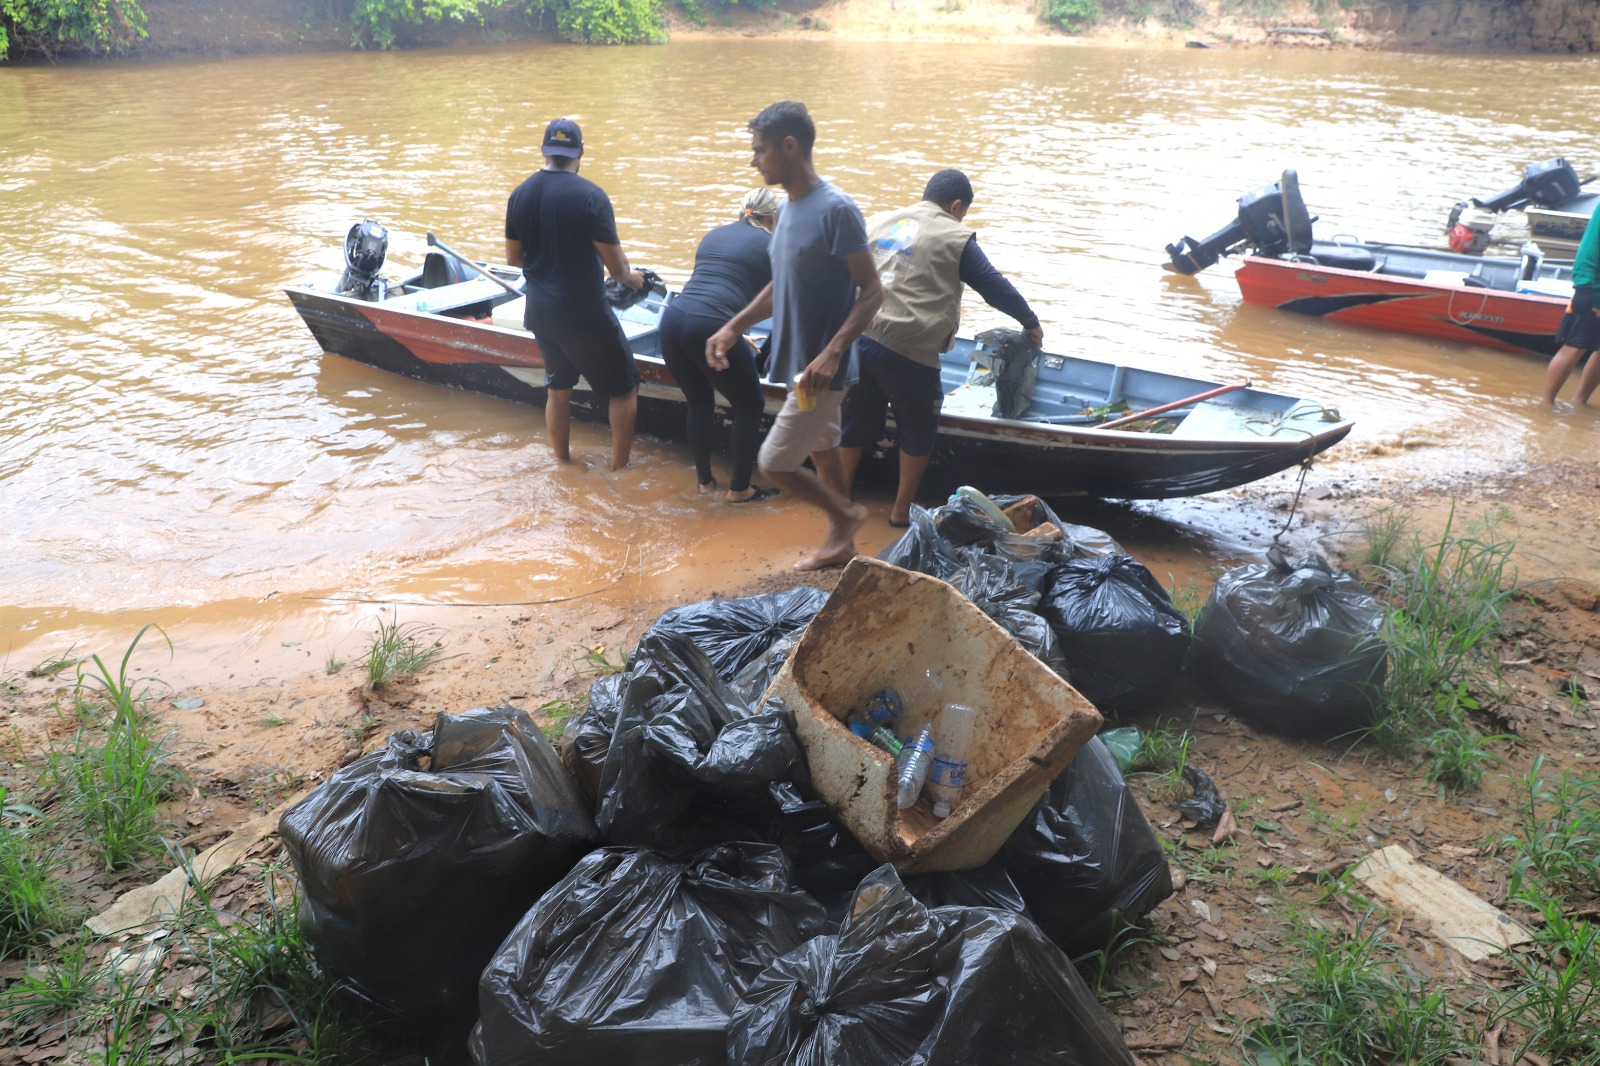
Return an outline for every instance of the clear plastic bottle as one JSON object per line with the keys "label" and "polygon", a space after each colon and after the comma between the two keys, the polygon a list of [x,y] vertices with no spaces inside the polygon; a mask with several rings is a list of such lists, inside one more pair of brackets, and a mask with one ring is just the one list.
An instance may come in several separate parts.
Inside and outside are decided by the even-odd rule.
{"label": "clear plastic bottle", "polygon": [[977,714],[976,708],[961,703],[946,703],[932,730],[935,752],[926,787],[937,817],[945,818],[960,801],[969,762]]}
{"label": "clear plastic bottle", "polygon": [[898,765],[898,787],[897,804],[900,809],[908,809],[914,805],[928,778],[934,756],[934,746],[931,730],[924,728],[902,750]]}
{"label": "clear plastic bottle", "polygon": [[904,712],[903,699],[898,691],[890,686],[876,691],[867,701],[863,716],[875,726],[889,726]]}

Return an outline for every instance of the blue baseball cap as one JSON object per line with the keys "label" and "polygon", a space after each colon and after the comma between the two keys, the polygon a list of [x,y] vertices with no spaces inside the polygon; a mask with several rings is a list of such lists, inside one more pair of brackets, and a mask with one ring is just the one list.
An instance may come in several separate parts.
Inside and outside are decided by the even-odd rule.
{"label": "blue baseball cap", "polygon": [[583,144],[581,131],[577,123],[565,118],[559,118],[550,122],[546,129],[543,140],[542,151],[545,156],[556,156],[570,158],[577,158],[582,154]]}

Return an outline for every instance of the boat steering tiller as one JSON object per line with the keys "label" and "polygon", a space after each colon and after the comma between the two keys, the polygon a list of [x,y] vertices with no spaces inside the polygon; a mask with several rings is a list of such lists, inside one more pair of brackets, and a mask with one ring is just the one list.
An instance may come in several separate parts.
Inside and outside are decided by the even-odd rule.
{"label": "boat steering tiller", "polygon": [[1222,229],[1199,241],[1187,236],[1165,247],[1170,259],[1169,268],[1181,274],[1193,275],[1215,264],[1220,257],[1247,250],[1258,255],[1283,258],[1310,253],[1312,242],[1312,224],[1316,219],[1308,213],[1300,193],[1296,170],[1284,170],[1281,180],[1239,197],[1237,218]]}
{"label": "boat steering tiller", "polygon": [[346,268],[340,280],[337,291],[339,295],[350,296],[365,300],[380,300],[384,298],[386,286],[378,274],[385,260],[388,237],[386,228],[375,221],[368,219],[353,226],[346,237],[344,249]]}

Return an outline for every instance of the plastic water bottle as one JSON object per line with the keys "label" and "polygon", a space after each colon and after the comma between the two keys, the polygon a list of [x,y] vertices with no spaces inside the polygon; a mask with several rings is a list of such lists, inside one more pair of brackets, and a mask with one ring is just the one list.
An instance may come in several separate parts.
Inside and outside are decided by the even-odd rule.
{"label": "plastic water bottle", "polygon": [[934,756],[934,745],[931,730],[924,728],[902,749],[899,766],[897,805],[901,810],[910,808],[914,805],[928,778]]}
{"label": "plastic water bottle", "polygon": [[960,703],[946,703],[943,708],[933,730],[935,753],[926,787],[933,802],[935,816],[942,818],[947,817],[960,800],[966,777],[977,716],[976,708]]}
{"label": "plastic water bottle", "polygon": [[874,728],[874,724],[859,712],[852,711],[847,717],[846,723],[851,732],[863,739],[869,739]]}
{"label": "plastic water bottle", "polygon": [[904,748],[904,743],[887,728],[880,726],[872,730],[869,740],[898,759]]}

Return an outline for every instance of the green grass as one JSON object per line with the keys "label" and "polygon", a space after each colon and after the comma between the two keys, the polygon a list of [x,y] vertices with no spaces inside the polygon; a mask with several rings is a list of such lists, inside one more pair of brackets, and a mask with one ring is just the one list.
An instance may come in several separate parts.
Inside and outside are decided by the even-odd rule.
{"label": "green grass", "polygon": [[583,653],[573,660],[575,676],[603,677],[621,673],[626,667],[626,656],[620,656],[614,661],[607,656],[607,650],[604,644],[592,646],[579,645]]}
{"label": "green grass", "polygon": [[130,661],[142,638],[155,626],[145,626],[133,639],[114,673],[97,654],[91,658],[92,670],[81,667],[74,695],[79,725],[70,747],[53,749],[47,756],[47,781],[59,790],[68,813],[78,821],[96,857],[107,870],[119,870],[160,849],[162,842],[162,804],[185,778],[173,760],[166,735],[158,735],[154,719],[148,714],[149,686],[155,679],[129,677]]}
{"label": "green grass", "polygon": [[1515,832],[1496,841],[1501,849],[1512,854],[1512,892],[1554,898],[1575,907],[1592,906],[1600,897],[1600,774],[1562,773],[1559,778],[1547,778],[1544,773],[1544,755],[1540,755],[1518,784]]}
{"label": "green grass", "polygon": [[546,702],[539,707],[534,714],[548,719],[547,723],[541,726],[541,730],[553,743],[560,737],[569,720],[584,709],[586,701],[563,698],[558,698]]}
{"label": "green grass", "polygon": [[1168,798],[1176,800],[1187,796],[1190,790],[1183,777],[1183,771],[1187,764],[1192,735],[1187,730],[1177,734],[1169,730],[1154,730],[1143,733],[1138,752],[1130,768],[1131,772],[1156,774],[1160,779],[1158,789]]}
{"label": "green grass", "polygon": [[31,668],[26,672],[29,677],[50,679],[54,681],[60,674],[77,667],[84,661],[81,657],[74,657],[71,653],[73,648],[69,647],[67,652],[49,658]]}
{"label": "green grass", "polygon": [[[1360,528],[1366,548],[1355,558],[1365,582],[1374,589],[1387,610],[1381,636],[1388,650],[1388,677],[1377,701],[1377,712],[1367,735],[1387,752],[1408,753],[1441,728],[1461,729],[1465,713],[1477,709],[1480,698],[1499,692],[1499,672],[1493,646],[1503,627],[1501,610],[1517,594],[1510,559],[1514,543],[1493,538],[1493,526],[1458,531],[1453,509],[1438,540],[1420,537],[1408,512],[1390,508],[1367,517]],[[1462,780],[1471,779],[1471,765],[1466,766]]]}
{"label": "green grass", "polygon": [[1497,1017],[1513,1022],[1525,1035],[1521,1046],[1503,1061],[1518,1062],[1530,1051],[1539,1053],[1549,1061],[1578,1066],[1596,1066],[1600,1061],[1600,925],[1564,914],[1560,905],[1547,899],[1542,905],[1534,952],[1518,951],[1511,955],[1519,981],[1504,999]]}
{"label": "green grass", "polygon": [[368,650],[361,661],[366,673],[367,687],[376,690],[395,681],[417,674],[443,657],[443,645],[436,635],[442,632],[439,628],[418,623],[401,623],[397,617],[391,622],[378,621],[378,630]]}
{"label": "green grass", "polygon": [[1349,933],[1294,915],[1292,924],[1297,951],[1287,976],[1289,991],[1273,1000],[1270,1020],[1251,1029],[1244,1042],[1261,1066],[1368,1066],[1375,1063],[1404,1063],[1414,1066],[1444,1064],[1454,1055],[1472,1056],[1478,1041],[1463,1030],[1465,1019],[1453,1017],[1445,992],[1436,981],[1425,983],[1385,934],[1381,923],[1367,915]]}
{"label": "green grass", "polygon": [[0,785],[0,958],[8,958],[15,948],[36,942],[46,933],[63,927],[67,919],[62,906],[59,888],[52,876],[53,864],[36,828],[43,817],[36,808],[9,800],[6,788]]}

